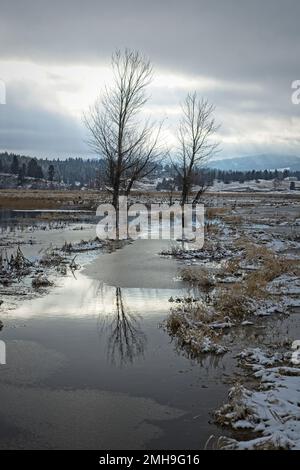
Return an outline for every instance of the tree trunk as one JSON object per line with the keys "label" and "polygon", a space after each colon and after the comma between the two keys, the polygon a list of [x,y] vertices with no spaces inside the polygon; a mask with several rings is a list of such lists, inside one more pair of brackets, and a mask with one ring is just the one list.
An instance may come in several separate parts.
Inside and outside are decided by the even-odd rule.
{"label": "tree trunk", "polygon": [[128,196],[129,196],[131,190],[133,185],[134,181],[135,180],[131,179],[126,189],[125,195]]}
{"label": "tree trunk", "polygon": [[113,198],[112,203],[115,209],[116,213],[116,238],[118,241],[119,237],[119,183],[117,180],[114,185],[113,192]]}
{"label": "tree trunk", "polygon": [[197,193],[193,201],[193,204],[197,204],[201,195],[206,191],[207,187],[205,186],[204,186],[200,188]]}
{"label": "tree trunk", "polygon": [[181,205],[183,206],[187,201],[188,200],[189,186],[187,182],[183,182],[182,194],[181,199]]}

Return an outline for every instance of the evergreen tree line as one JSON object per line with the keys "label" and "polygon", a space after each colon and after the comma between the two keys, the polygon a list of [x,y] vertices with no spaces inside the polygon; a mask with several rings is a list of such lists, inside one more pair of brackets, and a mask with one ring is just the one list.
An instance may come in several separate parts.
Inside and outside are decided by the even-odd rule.
{"label": "evergreen tree line", "polygon": [[208,169],[207,172],[208,173],[207,177],[209,181],[217,180],[222,181],[226,184],[233,182],[238,182],[243,183],[249,181],[268,180],[272,180],[276,179],[281,180],[288,177],[294,177],[300,180],[300,171],[291,171],[287,169],[283,170],[266,170],[268,169],[262,170],[240,171],[227,171],[215,169]]}
{"label": "evergreen tree line", "polygon": [[[32,158],[5,152],[0,154],[0,173],[5,173],[18,175],[19,184],[23,183],[26,177],[31,177],[39,179],[44,179],[72,186],[76,184],[80,186],[87,185],[93,187],[102,187],[105,173],[105,160],[98,159],[69,158],[65,160],[54,159],[54,160]],[[154,178],[162,174],[164,167],[162,164],[158,163],[156,168],[151,176]]]}
{"label": "evergreen tree line", "polygon": [[[18,183],[23,184],[26,177],[40,179],[44,179],[61,183],[72,186],[76,184],[94,187],[100,187],[103,185],[105,170],[105,160],[97,159],[69,158],[65,160],[61,160],[57,159],[53,160],[32,158],[15,154],[5,152],[0,154],[0,173],[6,173],[18,175]],[[215,180],[227,184],[234,182],[242,183],[255,180],[282,180],[287,177],[294,177],[300,180],[300,171],[291,171],[287,169],[282,171],[277,170],[229,171],[207,168],[198,171],[193,178],[194,185],[203,185],[208,186],[212,185]],[[158,163],[151,175],[151,179],[159,178],[163,178],[162,182],[157,184],[157,191],[162,189],[169,190],[176,188],[180,190],[182,182],[180,181],[180,177],[169,164]]]}
{"label": "evergreen tree line", "polygon": [[71,186],[76,184],[85,185],[95,180],[97,174],[101,172],[102,160],[77,158],[69,158],[65,160],[61,160],[57,159],[53,160],[32,158],[14,154],[2,153],[0,156],[0,173],[16,174],[21,185],[25,180],[26,176],[38,179],[43,179],[60,183],[64,183]]}
{"label": "evergreen tree line", "polygon": [[[276,180],[280,181],[288,177],[297,178],[298,182],[300,179],[300,171],[291,171],[287,169],[281,171],[276,169],[274,170],[262,170],[242,171],[222,170],[205,168],[198,171],[193,178],[193,184],[201,186],[213,186],[214,181],[221,182],[225,184],[229,184],[233,182],[244,183],[248,181],[271,180]],[[164,175],[162,182],[157,184],[157,190],[175,190],[173,189],[181,190],[182,184],[180,176],[175,173],[168,165],[167,168],[167,174]],[[165,168],[165,174],[166,172],[166,166]]]}

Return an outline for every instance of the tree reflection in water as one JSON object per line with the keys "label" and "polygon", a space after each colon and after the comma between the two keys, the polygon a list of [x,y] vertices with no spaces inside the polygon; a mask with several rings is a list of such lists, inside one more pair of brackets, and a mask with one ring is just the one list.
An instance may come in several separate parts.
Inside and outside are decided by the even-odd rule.
{"label": "tree reflection in water", "polygon": [[136,358],[143,357],[147,340],[146,336],[140,327],[139,317],[128,311],[125,306],[121,288],[117,286],[115,294],[115,307],[110,316],[104,316],[100,315],[98,321],[98,326],[99,334],[107,334],[107,354],[109,362],[115,365],[123,366],[129,363],[133,363]]}

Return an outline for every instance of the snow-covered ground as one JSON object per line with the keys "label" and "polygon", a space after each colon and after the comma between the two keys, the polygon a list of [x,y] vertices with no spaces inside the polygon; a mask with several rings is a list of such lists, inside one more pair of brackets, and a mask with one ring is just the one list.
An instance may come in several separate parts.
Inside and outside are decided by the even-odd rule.
{"label": "snow-covered ground", "polygon": [[233,182],[226,184],[224,182],[215,180],[213,186],[210,186],[207,191],[210,192],[216,192],[220,191],[231,192],[253,192],[251,191],[260,192],[283,192],[300,193],[300,182],[295,182],[296,190],[290,190],[290,181],[286,180],[283,180],[279,182],[275,182],[274,180],[257,180],[248,181],[241,183],[237,182]]}
{"label": "snow-covered ground", "polygon": [[[300,194],[300,181],[294,181],[295,189],[291,191],[290,187],[291,181],[287,178],[279,181],[274,179],[268,180],[261,179],[257,180],[252,180],[239,183],[240,182],[234,181],[229,183],[225,183],[222,181],[215,180],[212,186],[207,187],[207,192],[265,192],[284,193],[286,192]],[[149,180],[141,181],[135,184],[134,189],[137,191],[155,192],[158,184],[162,182],[163,178],[157,178],[154,180]],[[200,189],[199,186],[194,186],[193,190],[196,192]],[[161,191],[162,194],[170,191]]]}
{"label": "snow-covered ground", "polygon": [[254,388],[250,389],[240,384],[233,386],[229,393],[229,402],[221,407],[216,413],[216,420],[224,426],[228,426],[235,430],[243,431],[247,430],[252,432],[254,437],[240,440],[226,438],[222,441],[224,449],[300,449],[300,410],[299,406],[300,388],[300,369],[293,359],[293,352],[280,353],[257,348],[242,351],[239,357],[241,366],[251,371],[251,374],[256,381]]}
{"label": "snow-covered ground", "polygon": [[[190,356],[201,354],[225,354],[234,347],[238,348],[239,335],[234,332],[258,325],[263,328],[270,328],[270,319],[276,317],[282,318],[300,314],[300,279],[299,275],[300,243],[299,220],[300,208],[298,199],[273,198],[269,196],[253,199],[247,196],[230,202],[224,197],[217,200],[218,207],[207,207],[205,242],[202,250],[188,250],[180,245],[174,247],[162,255],[174,256],[182,262],[181,276],[198,289],[197,298],[181,299],[172,299],[170,315],[166,323],[167,331]],[[228,449],[246,449],[267,448],[300,449],[300,369],[298,363],[292,362],[291,338],[287,337],[285,344],[278,348],[275,341],[260,348],[249,348],[239,353],[238,361],[244,372],[229,391],[228,402],[215,413],[216,421],[236,433],[232,439],[225,438],[218,441],[218,446]]]}

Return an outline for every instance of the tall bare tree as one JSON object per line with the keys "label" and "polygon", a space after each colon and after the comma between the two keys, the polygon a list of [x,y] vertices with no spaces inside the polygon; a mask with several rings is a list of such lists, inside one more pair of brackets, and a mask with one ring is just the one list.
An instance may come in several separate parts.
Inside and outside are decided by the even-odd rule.
{"label": "tall bare tree", "polygon": [[[218,127],[213,116],[214,108],[207,100],[198,97],[196,92],[187,95],[182,105],[182,117],[180,122],[178,134],[179,150],[176,161],[171,161],[181,181],[182,185],[181,203],[182,205],[186,203],[191,192],[194,177],[215,153],[218,147],[218,143],[213,139]],[[198,202],[201,192],[201,189],[194,199],[194,203]]]}
{"label": "tall bare tree", "polygon": [[112,202],[115,208],[118,208],[118,199],[120,194],[129,195],[134,182],[150,174],[155,168],[155,162],[160,153],[158,142],[160,127],[156,128],[154,124],[147,121],[142,124],[139,118],[140,113],[147,100],[146,88],[151,82],[153,73],[151,63],[135,51],[125,50],[124,52],[116,51],[112,56],[112,65],[114,77],[112,86],[106,88],[102,98],[98,99],[85,117],[85,123],[90,133],[89,143],[92,149],[106,160],[106,176],[107,188],[112,194]]}

